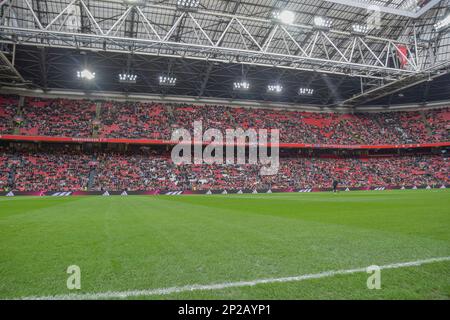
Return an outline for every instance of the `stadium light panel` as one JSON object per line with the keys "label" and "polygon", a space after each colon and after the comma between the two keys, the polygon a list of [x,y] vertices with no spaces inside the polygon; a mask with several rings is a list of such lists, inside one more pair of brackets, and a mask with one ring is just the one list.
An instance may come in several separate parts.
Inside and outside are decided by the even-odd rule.
{"label": "stadium light panel", "polygon": [[314,25],[319,28],[324,28],[328,29],[331,28],[332,24],[332,20],[328,18],[320,16],[315,16],[314,19]]}
{"label": "stadium light panel", "polygon": [[278,21],[284,24],[291,24],[294,22],[295,18],[295,13],[291,11],[287,10],[284,10],[280,11],[274,11],[273,14],[273,18]]}
{"label": "stadium light panel", "polygon": [[177,2],[177,6],[178,8],[187,9],[194,9],[199,7],[200,1],[198,0],[178,0]]}
{"label": "stadium light panel", "polygon": [[133,74],[123,73],[124,74],[119,74],[119,82],[124,83],[136,83],[137,75]]}
{"label": "stadium light panel", "polygon": [[270,84],[272,85],[268,85],[267,90],[267,92],[272,93],[281,93],[283,89],[282,85],[278,84]]}
{"label": "stadium light panel", "polygon": [[444,19],[438,22],[434,25],[434,27],[436,31],[440,31],[449,26],[450,26],[450,14],[448,14]]}
{"label": "stadium light panel", "polygon": [[352,26],[353,32],[360,34],[367,34],[369,31],[369,26],[367,25],[353,24]]}
{"label": "stadium light panel", "polygon": [[160,77],[159,75],[159,84],[162,86],[175,86],[177,78],[172,76],[165,75],[161,75]]}
{"label": "stadium light panel", "polygon": [[249,82],[244,80],[245,81],[241,81],[235,82],[233,84],[233,89],[236,90],[247,90],[251,87],[250,86]]}
{"label": "stadium light panel", "polygon": [[298,93],[299,95],[306,96],[310,96],[314,94],[314,89],[310,88],[306,88],[303,87],[299,88]]}
{"label": "stadium light panel", "polygon": [[77,71],[77,78],[82,79],[89,80],[93,80],[95,77],[95,72],[92,72],[87,69],[83,69],[85,70]]}

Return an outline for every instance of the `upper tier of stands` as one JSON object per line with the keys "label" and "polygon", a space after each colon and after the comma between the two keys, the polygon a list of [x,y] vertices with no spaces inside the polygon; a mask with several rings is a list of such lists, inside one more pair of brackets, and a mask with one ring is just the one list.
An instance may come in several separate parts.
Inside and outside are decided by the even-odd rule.
{"label": "upper tier of stands", "polygon": [[12,131],[13,125],[13,119],[15,114],[17,113],[18,99],[17,97],[4,97],[0,96],[0,134],[3,133],[9,133]]}
{"label": "upper tier of stands", "polygon": [[202,121],[204,130],[211,127],[223,130],[229,128],[280,129],[280,142],[289,143],[338,144],[340,145],[359,144],[397,144],[426,143],[450,141],[450,107],[438,109],[418,111],[349,114],[325,113],[219,106],[199,106],[184,104],[173,104],[126,102],[96,102],[85,100],[26,98],[23,108],[18,108],[18,97],[5,96],[0,98],[0,133],[7,134],[78,137],[169,139],[173,130],[180,127],[192,130],[193,121]]}

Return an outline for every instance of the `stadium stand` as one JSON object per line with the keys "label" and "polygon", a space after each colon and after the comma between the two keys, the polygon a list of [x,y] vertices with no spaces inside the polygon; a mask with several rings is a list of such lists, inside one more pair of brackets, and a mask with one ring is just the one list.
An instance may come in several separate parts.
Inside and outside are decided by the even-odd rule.
{"label": "stadium stand", "polygon": [[281,166],[278,174],[271,176],[259,176],[260,167],[256,165],[239,165],[235,164],[219,165],[188,165],[176,166],[171,163],[169,156],[133,155],[116,155],[102,156],[100,178],[96,181],[95,189],[116,190],[134,190],[157,189],[185,190],[232,189],[258,189],[313,188],[330,188],[333,177],[338,178],[344,187],[423,185],[431,185],[448,184],[449,180],[448,163],[447,158],[440,156],[416,156],[381,158],[346,159],[338,158],[304,158],[300,157],[281,159]]}
{"label": "stadium stand", "polygon": [[[191,129],[194,121],[202,121],[204,130],[211,128],[218,128],[222,130],[228,128],[280,129],[280,142],[292,143],[337,144],[345,145],[354,144],[399,144],[441,142],[450,140],[448,124],[450,116],[450,109],[446,107],[439,109],[419,111],[347,114],[331,113],[321,113],[218,106],[200,106],[185,104],[171,104],[109,101],[100,103],[100,112],[96,117],[96,103],[87,100],[47,99],[27,98],[22,113],[24,120],[19,129],[20,134],[25,135],[80,137],[94,137],[93,121],[98,120],[98,137],[104,138],[157,139],[169,139],[174,128],[180,127]],[[0,132],[14,132],[13,123],[11,117],[15,109],[4,102],[0,105],[0,114],[5,115],[0,122]]]}
{"label": "stadium stand", "polygon": [[107,102],[103,104],[101,111],[101,128],[98,136],[105,138],[137,138],[160,139],[165,139],[170,136],[169,115],[166,106],[154,103],[127,103]]}
{"label": "stadium stand", "polygon": [[88,174],[90,169],[89,162],[90,156],[68,149],[55,152],[50,149],[43,152],[37,152],[22,150],[19,152],[2,152],[3,164],[2,170],[7,173],[2,175],[2,182],[7,181],[7,174],[12,171],[14,172],[13,182],[14,190],[21,191],[26,191],[33,190],[37,191],[48,190],[66,191],[75,190],[80,190],[87,185]]}
{"label": "stadium stand", "polygon": [[[411,155],[368,156],[359,154],[346,157],[341,154],[299,153],[289,153],[282,155],[278,174],[271,176],[259,176],[259,165],[175,165],[171,162],[169,149],[135,148],[126,152],[122,149],[85,151],[81,146],[57,145],[19,149],[2,147],[0,155],[0,189],[11,188],[18,191],[128,190],[186,190],[328,188],[333,179],[339,179],[344,187],[410,186],[449,184],[449,164],[446,155],[415,154]],[[449,130],[450,111],[448,107],[418,111],[350,114],[307,112],[221,106],[199,106],[187,104],[175,104],[59,99],[26,98],[22,108],[18,108],[18,97],[3,95],[0,99],[0,134],[17,133],[24,135],[34,135],[72,137],[128,138],[169,139],[173,129],[181,127],[191,130],[193,121],[202,121],[204,130],[211,128],[225,129],[238,127],[260,129],[281,128],[281,142],[342,145],[361,144],[377,145],[440,142],[450,141]]]}
{"label": "stadium stand", "polygon": [[162,150],[151,150],[147,148],[128,152],[106,151],[95,153],[87,153],[68,148],[47,147],[43,150],[14,152],[4,148],[0,154],[1,166],[1,184],[5,187],[8,183],[9,172],[14,171],[12,190],[50,191],[101,190],[117,191],[126,190],[132,191],[161,189],[170,190],[275,189],[298,188],[329,188],[333,179],[340,179],[342,187],[415,186],[429,185],[434,186],[450,184],[448,156],[444,155],[423,155],[343,158],[335,156],[326,156],[306,157],[302,155],[292,155],[280,158],[280,168],[278,174],[271,176],[259,176],[259,165],[216,164],[212,165],[183,165],[177,166],[172,163],[169,152]]}
{"label": "stadium stand", "polygon": [[0,96],[0,134],[12,133],[14,125],[13,124],[13,116],[17,113],[16,108],[18,104],[17,98],[8,96]]}
{"label": "stadium stand", "polygon": [[9,163],[11,158],[9,153],[5,153],[4,151],[0,153],[0,190],[3,190],[12,184],[9,182],[10,168],[11,164]]}
{"label": "stadium stand", "polygon": [[95,102],[84,100],[54,99],[47,99],[27,98],[22,113],[24,120],[20,127],[20,134],[25,135],[59,136],[76,137],[92,137],[92,124],[95,114],[96,106]]}

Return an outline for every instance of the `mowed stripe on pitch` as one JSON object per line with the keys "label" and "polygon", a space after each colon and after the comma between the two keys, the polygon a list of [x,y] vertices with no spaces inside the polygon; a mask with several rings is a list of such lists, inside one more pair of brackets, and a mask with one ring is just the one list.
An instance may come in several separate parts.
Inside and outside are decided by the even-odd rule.
{"label": "mowed stripe on pitch", "polygon": [[[166,295],[176,293],[194,291],[217,290],[239,287],[249,287],[262,284],[293,282],[331,277],[338,275],[342,275],[367,272],[367,267],[359,267],[361,268],[334,270],[312,274],[308,274],[286,277],[259,279],[247,281],[230,282],[202,285],[196,284],[177,287],[123,291],[113,291],[97,293],[72,294],[49,296],[33,296],[17,298],[15,299],[32,300],[71,300],[94,299],[121,299],[133,297],[145,296]],[[450,261],[450,256],[446,256],[412,261],[395,263],[378,266],[380,270],[404,268],[439,262]]]}

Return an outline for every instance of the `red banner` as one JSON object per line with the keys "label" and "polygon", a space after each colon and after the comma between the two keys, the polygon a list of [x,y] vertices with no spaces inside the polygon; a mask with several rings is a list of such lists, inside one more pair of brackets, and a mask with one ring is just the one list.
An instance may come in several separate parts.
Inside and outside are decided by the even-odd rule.
{"label": "red banner", "polygon": [[[46,142],[84,143],[114,143],[152,145],[174,145],[178,143],[177,141],[166,140],[144,139],[109,138],[88,138],[66,137],[40,136],[10,135],[0,135],[0,140],[19,141]],[[450,142],[436,142],[434,143],[410,144],[399,144],[391,145],[393,144],[373,145],[350,145],[328,144],[316,144],[294,143],[280,143],[279,148],[295,148],[332,149],[395,149],[416,148],[441,147],[450,146]],[[202,143],[206,145],[210,143],[206,142]]]}
{"label": "red banner", "polygon": [[400,64],[400,68],[403,69],[405,69],[404,68],[408,62],[407,58],[408,52],[408,50],[406,46],[404,45],[398,45],[397,53]]}

